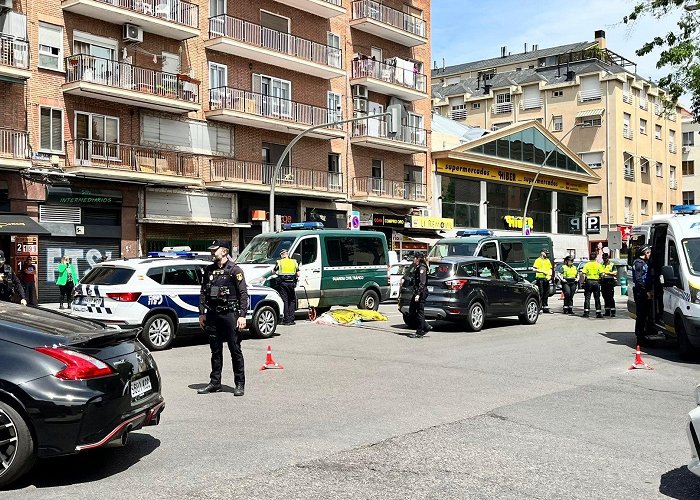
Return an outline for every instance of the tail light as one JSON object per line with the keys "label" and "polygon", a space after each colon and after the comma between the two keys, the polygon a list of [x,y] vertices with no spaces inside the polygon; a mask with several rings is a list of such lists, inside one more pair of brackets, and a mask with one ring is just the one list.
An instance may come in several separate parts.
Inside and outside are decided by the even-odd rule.
{"label": "tail light", "polygon": [[78,352],[63,348],[55,347],[40,347],[35,350],[65,364],[65,367],[53,375],[64,380],[79,380],[90,379],[116,373],[109,365],[91,356]]}
{"label": "tail light", "polygon": [[467,279],[451,279],[453,280],[449,280],[445,281],[445,285],[447,286],[448,290],[456,291],[461,290],[464,286],[468,284],[469,280]]}
{"label": "tail light", "polygon": [[141,295],[141,292],[125,292],[123,293],[106,293],[107,297],[116,301],[123,302],[134,302],[138,300]]}

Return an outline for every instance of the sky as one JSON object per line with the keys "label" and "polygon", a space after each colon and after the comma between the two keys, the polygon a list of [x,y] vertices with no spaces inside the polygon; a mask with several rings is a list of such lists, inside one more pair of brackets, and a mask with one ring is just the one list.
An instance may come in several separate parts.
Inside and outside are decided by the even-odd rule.
{"label": "sky", "polygon": [[[661,19],[646,17],[632,25],[625,25],[622,20],[639,0],[588,0],[584,2],[541,0],[518,1],[508,0],[482,1],[464,0],[431,0],[432,60],[441,66],[444,57],[446,66],[500,56],[500,48],[505,45],[510,53],[522,53],[527,42],[529,51],[533,44],[538,44],[540,48],[593,40],[595,31],[601,29],[605,31],[607,48],[637,64],[637,74],[655,81],[669,72],[668,68],[656,69],[659,51],[655,51],[644,57],[636,56],[635,51],[656,36],[663,36],[674,28],[680,13],[674,12]],[[681,98],[681,104],[686,105],[690,99]]]}

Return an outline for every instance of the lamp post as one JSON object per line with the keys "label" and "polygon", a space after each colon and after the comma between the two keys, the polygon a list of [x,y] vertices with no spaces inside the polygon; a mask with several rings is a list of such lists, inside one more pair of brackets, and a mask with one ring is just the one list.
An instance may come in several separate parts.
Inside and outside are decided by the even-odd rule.
{"label": "lamp post", "polygon": [[[549,151],[539,167],[531,184],[529,189],[524,208],[522,221],[523,223],[522,234],[527,236],[527,211],[532,192],[540,174],[545,166],[550,156],[552,155],[556,148],[556,147]],[[557,140],[557,144],[563,144],[562,141],[577,128],[584,125],[581,123],[577,123],[567,131],[562,137]]]}

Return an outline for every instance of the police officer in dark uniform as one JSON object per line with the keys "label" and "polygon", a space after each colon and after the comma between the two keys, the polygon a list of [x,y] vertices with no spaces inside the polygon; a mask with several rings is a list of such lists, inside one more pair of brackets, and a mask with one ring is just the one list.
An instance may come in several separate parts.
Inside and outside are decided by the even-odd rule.
{"label": "police officer in dark uniform", "polygon": [[214,263],[205,268],[200,296],[200,309],[199,323],[208,335],[212,355],[211,360],[212,369],[209,384],[198,391],[199,395],[222,391],[221,378],[223,359],[223,343],[227,342],[232,360],[235,386],[233,396],[243,396],[245,383],[244,360],[241,348],[241,332],[246,326],[246,317],[249,299],[245,279],[241,268],[229,259],[229,243],[218,239],[209,247]]}
{"label": "police officer in dark uniform", "polygon": [[283,249],[280,253],[280,258],[277,262],[274,271],[277,275],[278,280],[278,284],[277,288],[283,301],[284,306],[283,321],[283,325],[294,325],[295,321],[296,301],[295,288],[298,281],[299,271],[298,262],[294,259],[288,257],[288,249]]}
{"label": "police officer in dark uniform", "polygon": [[651,247],[645,246],[640,249],[638,258],[634,261],[632,266],[633,290],[633,295],[636,309],[635,334],[639,345],[643,345],[649,342],[646,337],[647,323],[649,319],[650,310],[652,306],[652,283],[648,263],[651,253]]}
{"label": "police officer in dark uniform", "polygon": [[0,301],[4,301],[11,302],[15,292],[20,296],[22,305],[27,305],[25,293],[20,280],[9,265],[6,264],[4,252],[0,249]]}
{"label": "police officer in dark uniform", "polygon": [[417,251],[414,255],[413,293],[409,308],[409,315],[417,326],[416,334],[412,334],[408,337],[415,338],[421,338],[429,331],[433,328],[425,322],[424,308],[428,293],[427,284],[428,267],[426,263],[424,254]]}

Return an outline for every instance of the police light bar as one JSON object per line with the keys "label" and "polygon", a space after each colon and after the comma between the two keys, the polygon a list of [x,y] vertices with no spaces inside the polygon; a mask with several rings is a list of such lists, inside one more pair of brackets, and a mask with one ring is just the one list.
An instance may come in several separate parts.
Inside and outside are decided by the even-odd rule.
{"label": "police light bar", "polygon": [[494,234],[493,231],[485,229],[478,229],[476,230],[462,230],[457,232],[457,237],[474,236],[491,236]]}
{"label": "police light bar", "polygon": [[675,214],[695,214],[700,213],[700,205],[676,205],[672,207],[671,212]]}
{"label": "police light bar", "polygon": [[282,230],[294,230],[315,229],[323,229],[324,227],[321,222],[299,222],[297,223],[290,223],[282,225]]}
{"label": "police light bar", "polygon": [[151,252],[148,252],[148,257],[152,258],[159,257],[175,257],[190,258],[194,258],[198,256],[198,254],[193,252],[183,251],[155,251]]}

